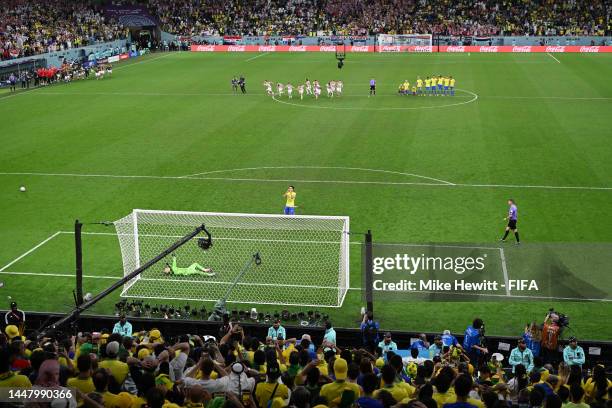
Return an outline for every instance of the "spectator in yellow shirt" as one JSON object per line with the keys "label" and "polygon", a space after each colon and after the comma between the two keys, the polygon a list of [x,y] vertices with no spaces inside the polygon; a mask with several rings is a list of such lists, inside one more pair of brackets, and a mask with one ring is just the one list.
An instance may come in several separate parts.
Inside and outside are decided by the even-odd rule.
{"label": "spectator in yellow shirt", "polygon": [[105,407],[116,407],[118,399],[118,395],[112,393],[108,391],[108,385],[110,377],[106,369],[100,368],[93,373],[92,379],[96,392],[102,396],[104,403]]}
{"label": "spectator in yellow shirt", "polygon": [[381,376],[383,383],[383,387],[375,392],[373,396],[377,398],[382,390],[389,392],[392,396],[398,402],[410,397],[414,394],[415,388],[403,381],[396,381],[396,369],[388,364],[381,369]]}
{"label": "spectator in yellow shirt", "polygon": [[586,394],[586,398],[589,403],[598,402],[604,402],[609,399],[610,391],[612,387],[612,382],[607,378],[605,366],[601,365],[596,365],[594,368],[592,377],[588,378],[584,387]]}
{"label": "spectator in yellow shirt", "polygon": [[[70,388],[75,388],[79,390],[84,394],[89,394],[95,390],[91,375],[92,371],[92,362],[91,358],[89,354],[83,354],[78,357],[77,361],[78,375],[67,380],[67,386]],[[82,406],[84,402],[81,398],[77,398],[78,406]]]}
{"label": "spectator in yellow shirt", "polygon": [[333,369],[335,377],[335,381],[323,386],[320,391],[320,396],[326,399],[329,407],[333,408],[338,406],[342,400],[348,404],[349,402],[345,399],[350,399],[350,405],[361,395],[361,389],[359,385],[352,383],[346,381],[348,370],[348,366],[347,361],[341,358],[334,360]]}
{"label": "spectator in yellow shirt", "polygon": [[437,403],[439,408],[441,408],[444,404],[456,401],[456,396],[454,391],[451,387],[452,382],[455,376],[453,369],[447,366],[445,367],[439,372],[434,381],[435,391],[432,397]]}
{"label": "spectator in yellow shirt", "polygon": [[10,370],[9,354],[6,349],[0,348],[0,388],[30,388],[32,385],[30,381],[27,376],[16,373]]}
{"label": "spectator in yellow shirt", "polygon": [[99,363],[98,366],[101,368],[108,369],[114,378],[116,382],[119,386],[124,382],[129,372],[129,368],[127,364],[121,361],[117,360],[117,356],[119,352],[119,342],[113,341],[106,345],[106,352],[107,358]]}
{"label": "spectator in yellow shirt", "polygon": [[287,386],[279,382],[278,380],[281,374],[280,367],[277,365],[272,363],[267,366],[267,378],[265,382],[260,382],[255,389],[255,397],[258,408],[267,408],[269,401],[273,401],[279,398],[283,401],[287,399],[289,395]]}

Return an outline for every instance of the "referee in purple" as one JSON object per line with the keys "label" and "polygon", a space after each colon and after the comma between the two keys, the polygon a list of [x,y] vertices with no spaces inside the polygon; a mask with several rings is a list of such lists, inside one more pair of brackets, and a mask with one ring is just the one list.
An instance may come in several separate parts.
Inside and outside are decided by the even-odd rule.
{"label": "referee in purple", "polygon": [[370,87],[369,96],[374,95],[376,95],[376,81],[373,77],[370,81]]}
{"label": "referee in purple", "polygon": [[503,238],[500,240],[504,243],[510,231],[514,233],[516,240],[516,245],[520,244],[519,234],[517,227],[517,207],[513,199],[508,199],[509,210],[508,211],[508,216],[503,219],[508,221]]}

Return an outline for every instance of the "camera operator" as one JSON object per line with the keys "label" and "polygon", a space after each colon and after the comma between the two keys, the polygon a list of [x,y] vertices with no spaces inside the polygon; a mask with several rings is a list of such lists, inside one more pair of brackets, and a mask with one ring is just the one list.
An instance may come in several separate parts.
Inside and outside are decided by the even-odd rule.
{"label": "camera operator", "polygon": [[471,362],[474,367],[478,367],[481,360],[484,355],[488,354],[488,350],[486,347],[484,334],[485,332],[485,328],[483,320],[479,318],[475,318],[472,325],[467,327],[465,331],[465,335],[463,343],[463,347]]}

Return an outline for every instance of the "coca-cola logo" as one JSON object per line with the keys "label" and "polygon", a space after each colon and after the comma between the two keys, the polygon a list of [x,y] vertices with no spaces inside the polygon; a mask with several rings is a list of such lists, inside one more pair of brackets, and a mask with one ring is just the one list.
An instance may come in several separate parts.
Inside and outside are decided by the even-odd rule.
{"label": "coca-cola logo", "polygon": [[512,52],[519,53],[524,52],[522,53],[527,53],[531,52],[531,46],[513,46],[512,48]]}
{"label": "coca-cola logo", "polygon": [[305,52],[306,50],[306,46],[290,46],[289,48],[289,52]]}
{"label": "coca-cola logo", "polygon": [[598,53],[599,51],[599,47],[597,46],[581,46],[579,52],[584,53]]}
{"label": "coca-cola logo", "polygon": [[415,46],[414,48],[414,52],[432,52],[432,47],[430,46]]}
{"label": "coca-cola logo", "polygon": [[323,52],[335,52],[336,50],[337,49],[333,46],[320,46],[320,51]]}
{"label": "coca-cola logo", "polygon": [[386,45],[388,46],[382,45],[380,51],[383,52],[400,52],[400,46],[392,46]]}
{"label": "coca-cola logo", "polygon": [[230,52],[245,52],[246,48],[245,46],[235,46],[231,45],[227,47],[227,51]]}
{"label": "coca-cola logo", "polygon": [[548,46],[545,48],[545,52],[565,52],[565,47],[563,46]]}
{"label": "coca-cola logo", "polygon": [[498,46],[481,46],[479,49],[480,52],[492,52],[494,53],[498,52]]}
{"label": "coca-cola logo", "polygon": [[369,51],[369,47],[367,46],[352,46],[351,49],[352,52],[367,52]]}
{"label": "coca-cola logo", "polygon": [[460,53],[465,52],[465,47],[463,46],[448,46],[447,51],[448,52],[458,52]]}
{"label": "coca-cola logo", "polygon": [[213,45],[199,45],[196,47],[196,51],[203,52],[214,52],[215,50],[215,46]]}
{"label": "coca-cola logo", "polygon": [[276,51],[276,47],[274,46],[259,46],[258,49],[259,52],[272,52]]}

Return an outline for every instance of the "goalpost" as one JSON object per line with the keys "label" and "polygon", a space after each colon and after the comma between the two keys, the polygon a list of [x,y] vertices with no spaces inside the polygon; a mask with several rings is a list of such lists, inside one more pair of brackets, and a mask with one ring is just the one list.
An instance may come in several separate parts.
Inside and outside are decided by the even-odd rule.
{"label": "goalpost", "polygon": [[[204,252],[195,239],[182,246],[175,254],[177,266],[184,268],[196,263],[212,270],[216,275],[208,276],[196,274],[187,276],[168,274],[163,271],[164,263],[148,270],[125,284],[121,293],[121,297],[201,301],[216,301],[222,298],[248,259],[258,252],[261,257],[261,265],[243,276],[231,294],[228,302],[238,303],[333,307],[341,307],[349,286],[349,218],[328,216],[291,216],[279,215],[143,210],[134,209],[132,213],[114,222],[120,246],[125,276],[130,273],[196,226],[203,224],[212,236],[212,246]],[[172,258],[168,256],[165,262],[172,263]]]}
{"label": "goalpost", "polygon": [[378,52],[433,52],[433,38],[432,34],[403,34],[399,35],[383,34],[379,34],[376,39],[378,47]]}

